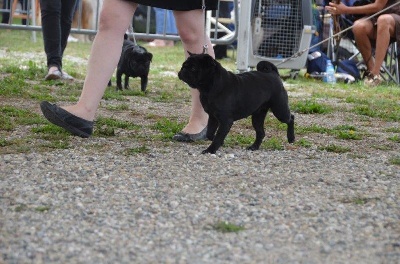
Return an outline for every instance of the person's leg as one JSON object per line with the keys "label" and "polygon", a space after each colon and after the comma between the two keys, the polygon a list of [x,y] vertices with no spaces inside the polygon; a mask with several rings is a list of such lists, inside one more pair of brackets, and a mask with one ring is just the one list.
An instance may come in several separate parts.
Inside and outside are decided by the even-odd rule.
{"label": "person's leg", "polygon": [[361,19],[363,20],[358,20],[354,22],[354,25],[352,30],[354,35],[357,47],[361,54],[366,65],[368,70],[371,71],[374,67],[374,60],[372,56],[372,50],[371,39],[375,39],[375,35],[373,25],[370,20],[365,20]]}
{"label": "person's leg", "polygon": [[77,116],[90,121],[94,120],[97,109],[111,76],[116,68],[121,52],[123,37],[131,21],[137,5],[131,2],[118,0],[105,0],[101,12],[98,32],[94,40],[89,60],[87,73],[81,95],[77,104],[69,106],[63,107],[67,111]]}
{"label": "person's leg", "polygon": [[60,22],[61,32],[61,54],[63,55],[65,49],[67,45],[68,35],[69,37],[72,22],[78,0],[62,0],[61,3],[62,4],[61,11],[61,18]]}
{"label": "person's leg", "polygon": [[[200,10],[184,11],[174,11],[174,14],[178,30],[184,49],[185,57],[188,57],[188,50],[192,53],[203,53],[203,47],[206,43],[208,46],[208,53],[214,57],[214,53],[212,45],[208,37],[204,38],[204,23],[203,12]],[[191,134],[196,134],[202,131],[207,124],[208,116],[205,112],[200,102],[198,89],[190,89],[192,98],[192,107],[189,121],[183,130],[183,132]]]}
{"label": "person's leg", "polygon": [[44,44],[44,48],[47,58],[47,66],[49,69],[49,73],[57,69],[61,70],[61,58],[62,54],[61,47],[61,28],[60,24],[61,8],[61,0],[40,0],[41,12],[42,26],[43,40]]}
{"label": "person's leg", "polygon": [[380,69],[385,58],[390,41],[391,36],[395,36],[395,21],[392,16],[387,14],[388,15],[382,15],[378,17],[377,24],[377,32],[375,56],[375,66],[371,69],[371,73],[375,75],[380,75]]}

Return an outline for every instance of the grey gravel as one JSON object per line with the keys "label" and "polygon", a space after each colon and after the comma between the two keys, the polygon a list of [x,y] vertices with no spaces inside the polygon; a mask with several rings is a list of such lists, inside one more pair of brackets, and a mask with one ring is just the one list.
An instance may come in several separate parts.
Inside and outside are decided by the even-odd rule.
{"label": "grey gravel", "polygon": [[[190,144],[150,140],[146,143],[146,136],[156,133],[154,129],[144,130],[155,122],[147,116],[178,116],[180,122],[185,122],[190,108],[190,102],[155,102],[145,97],[128,98],[129,110],[117,113],[107,110],[106,106],[119,103],[112,100],[102,101],[99,114],[108,118],[117,115],[120,119],[143,125],[141,131],[116,131],[117,136],[109,138],[94,137],[87,139],[69,137],[71,148],[46,152],[31,151],[17,154],[0,154],[0,263],[230,263],[367,263],[400,263],[400,166],[391,164],[390,159],[399,156],[399,143],[387,139],[396,134],[387,128],[399,128],[399,123],[358,117],[350,112],[335,112],[330,114],[305,116],[296,113],[296,123],[304,127],[316,124],[328,128],[343,124],[353,124],[365,135],[362,140],[340,140],[329,134],[309,133],[298,135],[297,140],[304,139],[312,143],[312,148],[285,145],[283,150],[272,151],[264,149],[250,153],[239,146],[221,148],[216,155],[200,155],[209,142]],[[0,105],[12,104],[39,113],[38,103],[23,98],[0,100]],[[225,221],[245,228],[237,233],[221,233],[214,228],[215,224]],[[22,126],[6,135],[8,140],[23,138],[32,133],[29,126]],[[352,151],[340,154],[324,151],[317,147],[330,144],[349,147]],[[124,156],[124,150],[144,146],[148,148],[148,152]],[[234,126],[231,133],[253,133],[252,129]],[[289,98],[312,96],[289,89]],[[344,102],[329,98],[329,103],[345,108],[351,106]],[[141,133],[143,141],[129,140],[129,133]],[[285,137],[283,130],[277,137]],[[273,133],[267,129],[268,138]]]}
{"label": "grey gravel", "polygon": [[[371,153],[362,158],[303,148],[274,151],[263,150],[251,152],[237,148],[224,148],[216,155],[199,155],[205,144],[168,143],[164,146],[154,146],[148,153],[128,156],[118,154],[124,148],[132,147],[136,142],[115,143],[106,153],[88,152],[79,142],[100,143],[108,139],[94,138],[87,140],[73,138],[76,142],[76,148],[43,153],[9,154],[0,156],[1,235],[0,246],[1,257],[5,263],[299,263],[399,263],[400,253],[399,167],[388,164],[387,157]],[[220,233],[212,226],[223,220],[246,228],[237,233]]]}

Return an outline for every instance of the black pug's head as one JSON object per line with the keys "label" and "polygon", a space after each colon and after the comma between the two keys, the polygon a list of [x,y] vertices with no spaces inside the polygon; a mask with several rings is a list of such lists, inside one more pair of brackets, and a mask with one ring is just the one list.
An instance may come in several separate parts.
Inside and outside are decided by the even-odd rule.
{"label": "black pug's head", "polygon": [[149,71],[150,65],[151,62],[153,57],[152,53],[148,52],[144,47],[137,45],[131,41],[129,40],[124,40],[123,51],[124,49],[123,55],[122,53],[123,58],[127,63],[128,64],[128,68],[133,71],[136,75],[147,75]]}
{"label": "black pug's head", "polygon": [[179,79],[183,81],[188,84],[192,88],[206,88],[208,84],[212,82],[215,73],[219,64],[219,63],[208,54],[193,54],[189,52],[189,56],[185,62],[183,63],[181,68],[178,74]]}

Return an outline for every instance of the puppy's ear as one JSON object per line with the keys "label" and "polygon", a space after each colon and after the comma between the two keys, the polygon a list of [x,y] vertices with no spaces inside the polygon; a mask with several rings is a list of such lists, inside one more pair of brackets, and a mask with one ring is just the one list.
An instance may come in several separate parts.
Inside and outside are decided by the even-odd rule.
{"label": "puppy's ear", "polygon": [[124,39],[127,40],[128,38],[128,36],[125,32],[124,37]]}
{"label": "puppy's ear", "polygon": [[196,54],[189,52],[191,51],[187,51],[189,55],[190,56],[192,56]]}
{"label": "puppy's ear", "polygon": [[147,58],[148,56],[149,61],[152,61],[153,55],[152,53],[147,53]]}

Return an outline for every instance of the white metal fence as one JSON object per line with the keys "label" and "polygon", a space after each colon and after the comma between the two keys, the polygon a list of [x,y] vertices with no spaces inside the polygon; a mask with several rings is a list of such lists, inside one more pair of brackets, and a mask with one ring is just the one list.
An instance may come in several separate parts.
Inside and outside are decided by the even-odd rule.
{"label": "white metal fence", "polygon": [[[229,44],[234,42],[237,38],[237,34],[239,11],[238,0],[219,0],[219,6],[228,4],[232,5],[232,10],[229,14],[229,17],[221,16],[220,12],[215,12],[207,11],[207,31],[213,44]],[[34,32],[41,31],[40,20],[40,13],[36,7],[39,1],[35,0],[23,0],[20,9],[14,10],[12,8],[14,2],[20,0],[3,0],[4,5],[0,8],[0,13],[5,14],[9,14],[10,20],[6,23],[0,23],[0,29],[22,30],[26,30]],[[179,36],[164,34],[155,34],[152,29],[154,22],[154,18],[152,15],[152,8],[140,6],[139,7],[133,18],[133,24],[136,38],[141,39],[164,39],[179,40]],[[102,0],[92,0],[93,16],[94,23],[92,23],[92,28],[82,28],[82,14],[84,7],[80,0],[77,10],[78,17],[76,25],[71,29],[71,33],[75,34],[90,35],[95,35],[98,28],[98,19],[102,3]],[[27,21],[26,25],[16,23],[15,17],[17,14],[19,19],[21,14],[26,15]],[[141,23],[140,31],[137,31],[135,25]]]}

